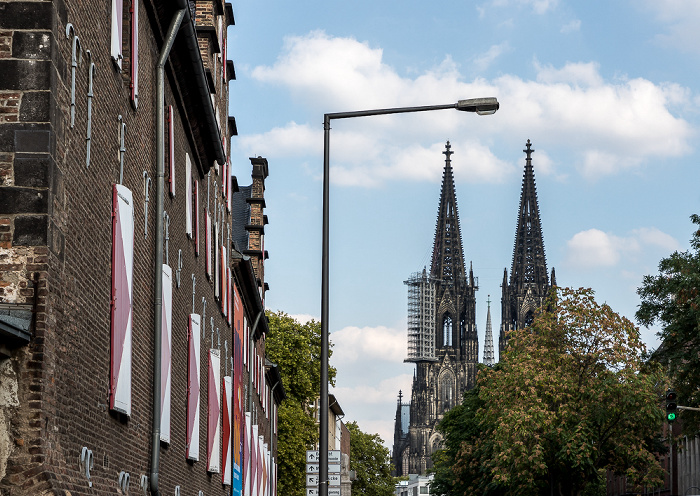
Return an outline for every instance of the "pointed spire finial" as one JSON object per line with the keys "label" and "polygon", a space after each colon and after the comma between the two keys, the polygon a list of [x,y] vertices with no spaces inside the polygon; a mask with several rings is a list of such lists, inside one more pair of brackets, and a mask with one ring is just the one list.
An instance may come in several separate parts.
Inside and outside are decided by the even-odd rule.
{"label": "pointed spire finial", "polygon": [[451,147],[449,139],[446,143],[445,147],[445,151],[441,152],[446,156],[446,163],[450,163],[451,161],[450,156],[455,153],[451,151]]}
{"label": "pointed spire finial", "polygon": [[526,153],[526,160],[529,164],[532,160],[531,155],[535,150],[531,148],[531,142],[528,138],[526,145],[527,148],[522,151]]}

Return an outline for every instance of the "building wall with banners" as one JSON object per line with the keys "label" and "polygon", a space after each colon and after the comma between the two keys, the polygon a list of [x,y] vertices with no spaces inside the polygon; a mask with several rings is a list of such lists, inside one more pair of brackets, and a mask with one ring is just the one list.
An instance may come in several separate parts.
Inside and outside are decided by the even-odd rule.
{"label": "building wall with banners", "polygon": [[[13,495],[142,493],[158,489],[162,494],[243,494],[243,454],[249,405],[248,369],[255,371],[248,336],[264,358],[265,319],[255,320],[264,310],[264,238],[257,224],[265,220],[262,195],[256,201],[255,220],[236,218],[231,205],[238,188],[234,173],[265,170],[257,186],[263,194],[268,162],[259,157],[238,165],[229,161],[230,138],[236,134],[235,120],[228,115],[229,88],[235,72],[226,52],[226,38],[233,26],[233,6],[220,0],[199,1],[121,0],[90,2],[82,0],[0,1],[0,333],[0,493]],[[274,391],[255,376],[257,420],[267,438],[258,445],[261,482],[258,494],[274,494],[274,429],[270,427],[275,401],[282,401],[283,388]],[[164,67],[163,113],[157,107],[157,62],[179,8],[184,15]],[[256,246],[234,249],[232,227],[242,223],[260,231]],[[162,212],[159,207],[158,140],[159,114],[163,131]]]}

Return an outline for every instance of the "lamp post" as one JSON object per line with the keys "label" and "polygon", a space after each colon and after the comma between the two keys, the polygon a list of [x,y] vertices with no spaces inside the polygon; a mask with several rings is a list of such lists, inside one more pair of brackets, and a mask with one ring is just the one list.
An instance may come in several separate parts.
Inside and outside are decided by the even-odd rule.
{"label": "lamp post", "polygon": [[319,459],[319,496],[328,496],[328,362],[329,340],[329,193],[329,168],[330,120],[401,113],[412,113],[437,110],[452,109],[486,115],[494,114],[499,108],[499,104],[496,98],[478,98],[476,99],[461,100],[454,104],[367,110],[363,111],[341,112],[324,114],[324,157],[323,180],[322,275],[321,320],[321,345],[320,404],[319,418],[320,422]]}

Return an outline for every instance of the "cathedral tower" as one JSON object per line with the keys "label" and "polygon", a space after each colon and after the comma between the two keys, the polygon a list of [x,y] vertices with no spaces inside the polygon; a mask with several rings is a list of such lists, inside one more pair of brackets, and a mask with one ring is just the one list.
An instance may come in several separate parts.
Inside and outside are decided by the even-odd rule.
{"label": "cathedral tower", "polygon": [[399,474],[415,473],[424,474],[432,467],[431,454],[442,446],[442,439],[435,426],[448,410],[461,402],[464,392],[473,387],[476,377],[478,357],[478,339],[475,318],[475,291],[479,288],[471,267],[466,272],[451,159],[452,151],[448,140],[444,152],[445,160],[430,270],[414,274],[405,282],[408,287],[408,361],[417,364],[411,393],[410,416],[407,436],[395,435],[394,456],[395,468]]}
{"label": "cathedral tower", "polygon": [[547,296],[551,287],[556,285],[554,268],[551,275],[551,286],[548,278],[545,253],[532,159],[532,154],[535,150],[531,148],[531,143],[528,139],[525,150],[526,158],[516,230],[510,280],[505,268],[502,286],[502,320],[499,339],[499,354],[503,352],[507,342],[507,331],[523,328],[531,323],[535,312],[542,304]]}

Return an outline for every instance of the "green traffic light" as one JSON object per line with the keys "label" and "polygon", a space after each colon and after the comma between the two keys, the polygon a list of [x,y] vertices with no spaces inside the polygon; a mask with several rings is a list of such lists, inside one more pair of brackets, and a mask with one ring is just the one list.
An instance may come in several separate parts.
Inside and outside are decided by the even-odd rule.
{"label": "green traffic light", "polygon": [[670,422],[674,421],[676,418],[676,413],[668,413],[667,416],[667,420]]}

